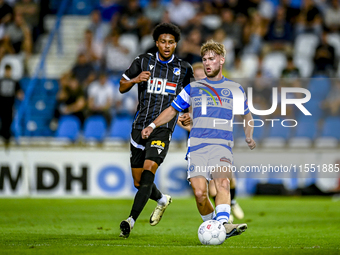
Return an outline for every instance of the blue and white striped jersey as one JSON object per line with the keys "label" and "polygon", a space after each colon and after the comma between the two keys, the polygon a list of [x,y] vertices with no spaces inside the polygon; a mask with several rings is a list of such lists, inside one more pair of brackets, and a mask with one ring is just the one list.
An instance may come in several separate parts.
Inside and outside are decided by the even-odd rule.
{"label": "blue and white striped jersey", "polygon": [[[178,111],[183,111],[191,106],[191,117],[193,121],[193,125],[190,134],[190,145],[189,152],[194,151],[209,145],[220,145],[226,147],[231,151],[233,146],[233,129],[232,125],[233,117],[233,100],[244,100],[244,116],[249,112],[247,98],[244,90],[241,85],[223,77],[220,81],[211,81],[207,78],[193,82],[186,86],[174,100],[171,105]],[[206,108],[204,105],[203,101],[206,101]]]}

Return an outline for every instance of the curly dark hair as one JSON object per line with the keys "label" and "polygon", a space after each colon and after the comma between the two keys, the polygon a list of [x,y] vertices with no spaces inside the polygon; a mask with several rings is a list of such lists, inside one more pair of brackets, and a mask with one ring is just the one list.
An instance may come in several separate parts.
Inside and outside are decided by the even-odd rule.
{"label": "curly dark hair", "polygon": [[180,31],[179,27],[171,23],[162,23],[158,25],[157,25],[153,31],[153,38],[155,42],[156,42],[161,34],[170,34],[174,36],[175,37],[175,41],[178,42],[180,39]]}

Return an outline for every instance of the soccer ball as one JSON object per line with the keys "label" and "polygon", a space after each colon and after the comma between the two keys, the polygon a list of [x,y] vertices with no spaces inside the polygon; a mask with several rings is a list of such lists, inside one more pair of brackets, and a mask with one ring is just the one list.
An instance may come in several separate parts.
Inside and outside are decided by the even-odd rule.
{"label": "soccer ball", "polygon": [[218,245],[222,244],[225,240],[226,236],[226,232],[225,228],[219,221],[213,220],[208,220],[210,221],[206,221],[201,224],[198,230],[198,237],[201,243],[205,245]]}

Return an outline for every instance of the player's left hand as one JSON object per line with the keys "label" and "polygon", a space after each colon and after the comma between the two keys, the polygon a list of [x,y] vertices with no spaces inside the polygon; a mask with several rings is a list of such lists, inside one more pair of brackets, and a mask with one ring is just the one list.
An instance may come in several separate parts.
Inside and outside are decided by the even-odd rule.
{"label": "player's left hand", "polygon": [[252,150],[256,147],[256,142],[251,138],[246,138],[246,142],[247,142],[249,148]]}
{"label": "player's left hand", "polygon": [[189,113],[185,113],[179,117],[179,121],[181,122],[183,126],[187,126],[190,125],[191,121],[191,119]]}
{"label": "player's left hand", "polygon": [[149,126],[147,127],[144,129],[143,129],[141,133],[142,139],[148,139],[150,135],[153,131],[153,128]]}

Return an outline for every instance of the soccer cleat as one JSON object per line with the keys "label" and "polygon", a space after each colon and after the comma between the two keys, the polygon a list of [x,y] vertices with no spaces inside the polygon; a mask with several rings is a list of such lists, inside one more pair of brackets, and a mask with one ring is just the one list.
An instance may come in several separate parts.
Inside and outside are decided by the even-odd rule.
{"label": "soccer cleat", "polygon": [[239,235],[243,233],[247,228],[247,224],[232,224],[224,223],[224,226],[226,230],[226,239],[230,238],[230,237]]}
{"label": "soccer cleat", "polygon": [[228,220],[228,224],[232,224],[234,220],[234,218],[232,214],[231,213]]}
{"label": "soccer cleat", "polygon": [[120,223],[120,228],[121,232],[119,236],[119,237],[128,238],[131,231],[133,227],[131,227],[131,219],[130,217],[126,220],[125,220]]}
{"label": "soccer cleat", "polygon": [[231,205],[231,210],[234,216],[238,219],[243,219],[244,217],[244,213],[242,209],[238,203],[237,202]]}
{"label": "soccer cleat", "polygon": [[150,218],[150,225],[153,226],[157,225],[160,221],[163,215],[165,210],[169,205],[172,201],[172,199],[170,195],[165,195],[167,199],[167,201],[165,205],[163,206],[157,205],[155,209],[151,215]]}

